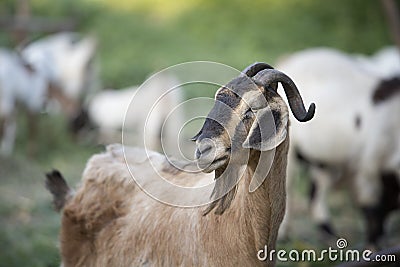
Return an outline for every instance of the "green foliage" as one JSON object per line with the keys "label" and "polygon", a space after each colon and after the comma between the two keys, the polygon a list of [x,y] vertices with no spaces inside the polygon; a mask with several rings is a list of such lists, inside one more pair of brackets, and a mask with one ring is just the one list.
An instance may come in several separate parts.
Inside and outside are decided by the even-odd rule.
{"label": "green foliage", "polygon": [[[241,69],[254,61],[265,61],[273,64],[278,58],[294,51],[316,46],[331,46],[348,52],[371,53],[383,46],[391,43],[381,6],[379,1],[351,0],[268,0],[241,1],[237,0],[176,0],[172,1],[158,0],[30,0],[33,15],[56,19],[73,18],[78,22],[78,31],[95,35],[98,39],[102,81],[104,86],[118,88],[140,83],[151,73],[174,64],[197,60],[217,61]],[[57,233],[60,225],[59,216],[51,209],[50,196],[43,187],[44,173],[55,167],[61,170],[72,186],[79,178],[87,159],[102,148],[76,142],[68,135],[63,117],[47,117],[43,115],[40,119],[36,156],[32,159],[25,156],[27,141],[26,121],[22,116],[18,128],[17,155],[10,159],[0,158],[0,266],[59,266],[59,258],[57,250]],[[215,90],[212,86],[193,85],[187,97],[212,95]],[[15,14],[15,0],[0,0],[0,18]],[[8,32],[0,30],[0,46],[15,46]],[[321,242],[312,238],[312,232],[306,246],[322,247]],[[286,248],[304,246],[304,244],[283,243]],[[43,33],[33,33],[28,37],[32,39],[40,37]],[[305,193],[306,184],[303,179],[299,185]]]}
{"label": "green foliage", "polygon": [[79,179],[88,158],[95,152],[99,152],[102,148],[74,142],[66,130],[65,122],[62,117],[45,117],[39,118],[39,128],[35,154],[31,156],[26,155],[28,143],[26,139],[28,135],[26,119],[20,115],[18,126],[17,147],[16,154],[11,158],[0,157],[0,267],[17,266],[60,266],[60,258],[58,250],[57,238],[60,227],[60,216],[51,208],[51,197],[44,187],[45,173],[56,167],[61,171],[71,185],[75,185]]}
{"label": "green foliage", "polygon": [[[371,53],[381,47],[390,43],[387,27],[379,1],[349,0],[331,0],[327,1],[305,0],[280,1],[274,0],[266,1],[258,0],[249,2],[220,0],[165,1],[157,0],[116,1],[98,0],[32,0],[33,15],[50,17],[69,17],[76,18],[79,26],[78,30],[94,34],[99,40],[99,54],[102,70],[101,76],[105,87],[121,87],[141,83],[148,74],[177,63],[195,60],[208,60],[221,62],[241,69],[248,64],[257,61],[274,62],[278,57],[297,50],[315,46],[331,46],[350,52]],[[4,6],[10,13],[14,11],[10,1],[6,0]],[[0,41],[5,39],[3,34]]]}

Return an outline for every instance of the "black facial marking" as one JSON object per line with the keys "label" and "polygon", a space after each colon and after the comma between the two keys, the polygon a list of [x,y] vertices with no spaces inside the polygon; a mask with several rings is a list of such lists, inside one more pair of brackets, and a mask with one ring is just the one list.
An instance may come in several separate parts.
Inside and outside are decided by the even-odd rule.
{"label": "black facial marking", "polygon": [[192,141],[196,141],[198,138],[202,133],[201,129],[197,134],[190,139]]}
{"label": "black facial marking", "polygon": [[200,141],[205,138],[212,138],[217,137],[223,134],[224,130],[224,129],[223,125],[222,125],[215,120],[214,119],[206,118],[206,119],[201,131],[201,135],[196,139],[199,141]]}
{"label": "black facial marking", "polygon": [[281,112],[279,110],[273,109],[272,112],[272,116],[273,114],[274,121],[276,125],[275,126],[277,130],[280,126],[281,122]]}
{"label": "black facial marking", "polygon": [[[236,111],[242,100],[242,96],[247,92],[251,90],[258,90],[258,88],[250,78],[246,77],[239,77],[234,79],[225,86],[222,87],[218,92],[216,96],[216,102],[214,106],[208,115],[203,126],[201,130],[202,134],[198,137],[198,141],[204,138],[211,138],[219,136],[224,133],[224,126],[213,119],[217,118],[221,122],[228,122],[231,120],[232,114]],[[243,128],[243,125],[240,127]]]}
{"label": "black facial marking", "polygon": [[243,80],[245,81],[250,79],[247,78],[237,78],[232,81],[225,86],[220,89],[216,96],[216,102],[213,108],[208,115],[202,128],[202,132],[199,137],[199,141],[204,138],[211,138],[219,136],[224,133],[224,127],[213,118],[218,118],[218,121],[225,122],[229,122],[234,111],[239,106],[242,99],[239,94],[240,88],[242,88],[241,81]]}
{"label": "black facial marking", "polygon": [[241,97],[247,92],[248,92],[252,90],[259,90],[259,88],[252,79],[244,77],[239,77],[234,79],[225,86],[226,89],[232,92],[238,96]]}
{"label": "black facial marking", "polygon": [[373,103],[376,105],[387,100],[388,100],[397,93],[400,93],[400,77],[396,77],[389,79],[381,81],[381,82],[377,87],[374,92],[372,99]]}
{"label": "black facial marking", "polygon": [[217,94],[216,99],[216,100],[221,102],[225,104],[231,108],[231,109],[235,109],[240,103],[241,99],[240,96],[231,90],[227,88],[224,88]]}

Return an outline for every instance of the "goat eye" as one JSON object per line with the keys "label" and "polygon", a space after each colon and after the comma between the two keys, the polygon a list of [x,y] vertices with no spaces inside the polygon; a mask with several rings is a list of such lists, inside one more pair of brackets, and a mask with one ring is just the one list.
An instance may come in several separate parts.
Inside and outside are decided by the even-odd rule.
{"label": "goat eye", "polygon": [[246,120],[251,119],[253,117],[253,113],[250,107],[244,114],[243,119]]}

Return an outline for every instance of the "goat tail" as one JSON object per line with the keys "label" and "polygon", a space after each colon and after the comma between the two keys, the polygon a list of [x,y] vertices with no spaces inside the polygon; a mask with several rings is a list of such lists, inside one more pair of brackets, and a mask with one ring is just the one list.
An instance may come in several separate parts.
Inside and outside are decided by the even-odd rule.
{"label": "goat tail", "polygon": [[45,185],[47,190],[51,193],[53,197],[53,201],[54,209],[58,212],[63,208],[69,198],[72,194],[72,190],[68,185],[66,181],[62,175],[59,171],[54,169],[50,172],[46,173],[46,178]]}

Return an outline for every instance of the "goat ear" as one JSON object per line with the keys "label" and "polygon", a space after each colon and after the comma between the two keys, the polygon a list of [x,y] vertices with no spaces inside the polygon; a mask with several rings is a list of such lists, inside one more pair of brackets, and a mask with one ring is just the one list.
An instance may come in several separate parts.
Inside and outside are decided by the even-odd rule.
{"label": "goat ear", "polygon": [[285,140],[287,134],[288,114],[287,109],[282,109],[280,105],[276,105],[275,109],[268,106],[255,112],[256,118],[255,118],[248,135],[242,146],[245,148],[250,148],[255,149],[261,151],[266,151],[271,150],[275,148]]}

